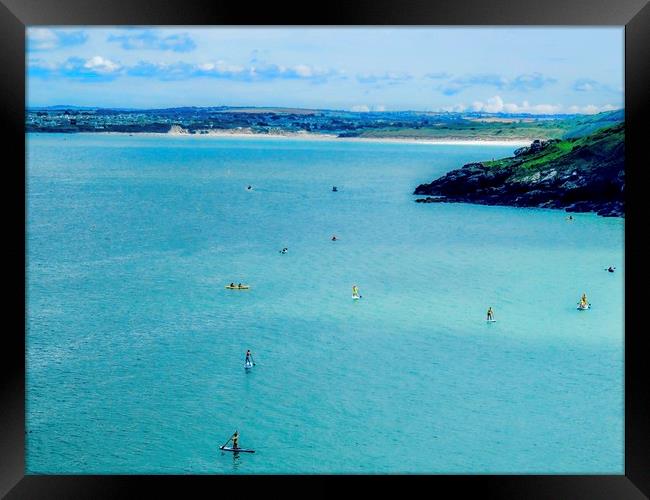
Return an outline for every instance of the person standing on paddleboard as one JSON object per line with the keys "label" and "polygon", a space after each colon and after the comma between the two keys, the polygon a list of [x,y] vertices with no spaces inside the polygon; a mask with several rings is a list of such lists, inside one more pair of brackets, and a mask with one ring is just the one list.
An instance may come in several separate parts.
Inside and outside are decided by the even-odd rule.
{"label": "person standing on paddleboard", "polygon": [[358,286],[354,285],[352,287],[352,295],[355,299],[356,298],[360,297],[359,294]]}
{"label": "person standing on paddleboard", "polygon": [[254,364],[253,360],[252,359],[252,355],[250,350],[247,350],[246,355],[245,363],[248,364]]}
{"label": "person standing on paddleboard", "polygon": [[234,434],[231,437],[226,444],[232,440],[232,448],[235,449],[239,448],[238,442],[239,438],[239,435],[237,429]]}
{"label": "person standing on paddleboard", "polygon": [[489,321],[493,320],[493,311],[491,307],[492,306],[490,306],[487,311],[487,320]]}

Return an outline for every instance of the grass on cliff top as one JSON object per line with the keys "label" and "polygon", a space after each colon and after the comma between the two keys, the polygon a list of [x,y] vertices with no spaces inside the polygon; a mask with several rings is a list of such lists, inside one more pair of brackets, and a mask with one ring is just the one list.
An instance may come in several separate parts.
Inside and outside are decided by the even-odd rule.
{"label": "grass on cliff top", "polygon": [[615,148],[619,146],[624,140],[624,122],[614,126],[602,128],[591,134],[577,139],[573,139],[563,140],[552,144],[537,153],[516,157],[511,157],[490,161],[481,162],[485,166],[495,168],[516,166],[520,169],[530,170],[537,167],[542,168],[547,166],[551,163],[561,159],[579,148],[589,148],[593,150],[597,150],[601,155],[606,156]]}
{"label": "grass on cliff top", "polygon": [[497,122],[480,122],[465,120],[457,123],[440,123],[418,128],[410,127],[400,127],[372,128],[359,130],[356,136],[366,138],[447,138],[470,139],[482,138],[505,139],[525,139],[538,138],[542,139],[559,138],[567,132],[568,126],[558,121],[539,122],[513,122],[509,123]]}

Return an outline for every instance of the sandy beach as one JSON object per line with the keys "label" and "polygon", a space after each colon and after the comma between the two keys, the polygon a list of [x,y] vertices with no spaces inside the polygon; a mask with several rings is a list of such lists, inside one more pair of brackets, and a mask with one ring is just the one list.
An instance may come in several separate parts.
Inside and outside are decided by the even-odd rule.
{"label": "sandy beach", "polygon": [[147,132],[81,132],[88,134],[145,136],[194,137],[222,137],[268,139],[285,139],[329,141],[366,142],[412,144],[450,145],[517,146],[529,145],[534,138],[510,139],[464,139],[451,137],[431,138],[410,138],[388,137],[375,138],[361,137],[339,137],[334,134],[323,134],[304,132],[293,133],[289,132],[281,133],[256,133],[249,129],[231,130],[205,130],[192,134],[178,126],[172,126],[171,130],[165,133]]}

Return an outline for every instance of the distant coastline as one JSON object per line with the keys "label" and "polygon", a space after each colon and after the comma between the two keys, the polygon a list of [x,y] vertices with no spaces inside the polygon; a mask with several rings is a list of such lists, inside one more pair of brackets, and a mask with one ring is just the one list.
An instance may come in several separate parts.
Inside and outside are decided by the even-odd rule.
{"label": "distant coastline", "polygon": [[26,116],[26,131],[46,133],[110,133],[221,137],[294,138],[317,140],[340,140],[421,144],[492,145],[523,146],[536,139],[544,140],[565,138],[568,133],[583,135],[602,127],[620,122],[623,118],[623,110],[590,115],[566,115],[530,116],[526,114],[510,114],[415,112],[410,111],[365,113],[329,110],[309,110],[270,108],[239,109],[233,108],[176,108],[147,110],[87,109],[29,109]]}
{"label": "distant coastline", "polygon": [[[261,133],[248,130],[209,130],[192,133],[184,129],[172,127],[168,132],[79,132],[75,134],[93,135],[139,136],[152,137],[183,137],[232,138],[277,139],[289,139],[319,141],[330,141],[374,143],[418,144],[441,145],[462,145],[475,146],[479,145],[490,146],[521,146],[529,144],[533,138],[520,138],[498,139],[484,138],[470,139],[454,137],[417,138],[401,137],[343,137],[333,134],[305,132]],[[29,132],[33,133],[52,133],[50,132]]]}

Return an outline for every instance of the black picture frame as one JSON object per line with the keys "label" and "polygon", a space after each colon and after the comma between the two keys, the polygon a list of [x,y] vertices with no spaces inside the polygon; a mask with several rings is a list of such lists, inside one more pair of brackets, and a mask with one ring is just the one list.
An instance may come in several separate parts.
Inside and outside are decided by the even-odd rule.
{"label": "black picture frame", "polygon": [[[5,142],[3,167],[3,209],[14,223],[5,225],[4,236],[9,252],[9,283],[5,305],[4,338],[2,344],[2,387],[0,409],[0,495],[10,498],[108,498],[133,496],[134,488],[186,495],[188,486],[214,488],[227,484],[240,490],[251,485],[243,476],[68,476],[24,475],[25,414],[25,327],[27,314],[25,296],[26,269],[25,242],[26,199],[25,182],[25,27],[39,25],[356,25],[512,25],[575,26],[596,25],[625,26],[626,195],[625,246],[626,273],[625,344],[625,473],[621,475],[543,475],[373,476],[371,486],[422,486],[437,492],[444,486],[453,487],[454,495],[472,493],[489,498],[559,498],[620,499],[647,498],[650,493],[650,399],[646,383],[650,378],[646,356],[642,298],[633,288],[641,283],[641,255],[647,252],[642,243],[644,224],[643,191],[646,185],[642,170],[650,167],[642,122],[648,118],[650,62],[650,6],[646,0],[491,0],[458,0],[444,4],[421,0],[404,1],[372,0],[293,5],[274,2],[255,4],[198,0],[168,2],[149,0],[0,0],[0,125]],[[254,490],[293,480],[294,476],[257,476]],[[330,476],[307,476],[309,492],[326,492]],[[333,479],[347,490],[359,477],[339,476]]]}

